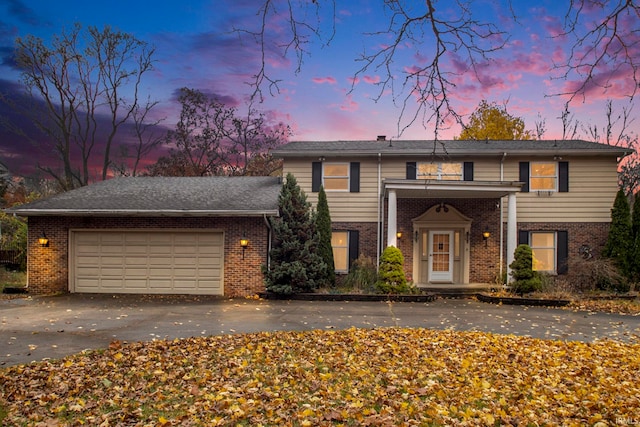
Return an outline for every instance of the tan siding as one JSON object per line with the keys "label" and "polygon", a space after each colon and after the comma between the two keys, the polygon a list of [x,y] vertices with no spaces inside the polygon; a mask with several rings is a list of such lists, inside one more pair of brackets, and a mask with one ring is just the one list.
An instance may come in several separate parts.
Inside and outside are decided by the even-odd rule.
{"label": "tan siding", "polygon": [[[617,190],[617,168],[614,160],[587,158],[563,159],[569,162],[569,193],[554,192],[550,196],[534,192],[517,194],[517,208],[518,222],[610,222],[610,210]],[[513,159],[505,164],[505,180],[518,180],[519,170],[519,162]]]}
{"label": "tan siding", "polygon": [[[617,169],[615,160],[598,158],[565,158],[569,163],[569,193],[556,192],[549,196],[532,193],[519,193],[517,198],[518,222],[609,222],[611,209],[617,188]],[[361,184],[360,193],[328,193],[327,196],[333,221],[363,221],[372,222],[377,221],[378,199],[377,160],[371,159],[361,162]],[[286,159],[284,171],[293,173],[302,189],[307,193],[309,200],[315,205],[318,196],[311,192],[311,161],[307,159]],[[474,161],[474,181],[500,181],[500,157],[477,159],[462,159],[468,161]],[[383,158],[381,169],[383,178],[404,179],[406,175],[406,162],[413,159]],[[519,161],[528,161],[532,159],[507,157],[504,164],[503,181],[519,181]],[[506,219],[506,202],[504,215]]]}
{"label": "tan siding", "polygon": [[[327,201],[329,206],[332,222],[375,222],[378,218],[378,202],[377,197],[378,191],[377,160],[360,161],[360,193],[342,192],[327,192]],[[291,173],[295,176],[299,186],[307,195],[307,199],[314,207],[317,203],[317,193],[312,193],[312,182],[311,161],[307,159],[300,160],[286,159],[284,170],[284,174]]]}

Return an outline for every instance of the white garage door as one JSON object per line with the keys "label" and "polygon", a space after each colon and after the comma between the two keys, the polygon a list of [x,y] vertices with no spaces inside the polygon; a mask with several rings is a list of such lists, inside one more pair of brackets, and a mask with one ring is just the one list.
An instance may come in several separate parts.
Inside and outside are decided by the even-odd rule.
{"label": "white garage door", "polygon": [[70,283],[72,292],[87,293],[127,293],[223,295],[223,232],[133,231],[74,231],[72,235],[73,255]]}

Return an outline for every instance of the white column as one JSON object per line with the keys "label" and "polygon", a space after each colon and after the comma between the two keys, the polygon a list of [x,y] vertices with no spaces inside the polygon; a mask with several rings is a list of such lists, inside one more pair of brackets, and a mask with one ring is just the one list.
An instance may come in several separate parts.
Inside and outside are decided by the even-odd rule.
{"label": "white column", "polygon": [[507,234],[507,243],[506,247],[507,263],[507,282],[511,281],[511,270],[509,266],[514,260],[514,256],[517,245],[517,224],[516,201],[516,193],[509,193],[508,198]]}
{"label": "white column", "polygon": [[395,190],[389,190],[388,201],[388,213],[387,236],[387,246],[397,246],[397,235],[396,237],[397,229],[397,198]]}

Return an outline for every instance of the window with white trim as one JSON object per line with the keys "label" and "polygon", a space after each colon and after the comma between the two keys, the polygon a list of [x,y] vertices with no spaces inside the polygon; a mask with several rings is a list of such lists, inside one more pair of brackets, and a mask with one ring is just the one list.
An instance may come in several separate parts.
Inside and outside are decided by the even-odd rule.
{"label": "window with white trim", "polygon": [[536,271],[554,273],[556,272],[557,247],[556,232],[530,232],[530,244],[533,254],[533,270]]}
{"label": "window with white trim", "polygon": [[463,180],[463,164],[458,162],[418,162],[416,165],[416,178],[419,179],[442,180],[448,180],[459,181]]}
{"label": "window with white trim", "polygon": [[558,173],[558,166],[556,162],[530,162],[530,191],[557,191]]}
{"label": "window with white trim", "polygon": [[335,271],[338,272],[342,272],[346,273],[349,269],[349,264],[348,231],[332,231],[331,243],[332,245],[334,261]]}
{"label": "window with white trim", "polygon": [[323,180],[323,184],[325,191],[349,191],[349,179],[350,163],[323,163],[323,172],[322,176]]}

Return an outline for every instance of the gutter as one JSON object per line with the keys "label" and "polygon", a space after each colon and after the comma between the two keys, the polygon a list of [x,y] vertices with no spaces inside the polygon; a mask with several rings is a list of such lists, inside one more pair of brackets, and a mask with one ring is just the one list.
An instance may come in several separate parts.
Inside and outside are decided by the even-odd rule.
{"label": "gutter", "polygon": [[266,214],[263,215],[263,216],[268,232],[268,244],[266,257],[267,261],[267,270],[270,270],[270,252],[272,248],[272,228],[270,224]]}
{"label": "gutter", "polygon": [[23,216],[124,216],[141,216],[162,217],[195,216],[218,217],[230,216],[247,217],[274,216],[279,216],[278,210],[259,210],[255,211],[233,210],[220,210],[216,211],[206,210],[118,210],[96,209],[14,209],[7,209],[5,213]]}

